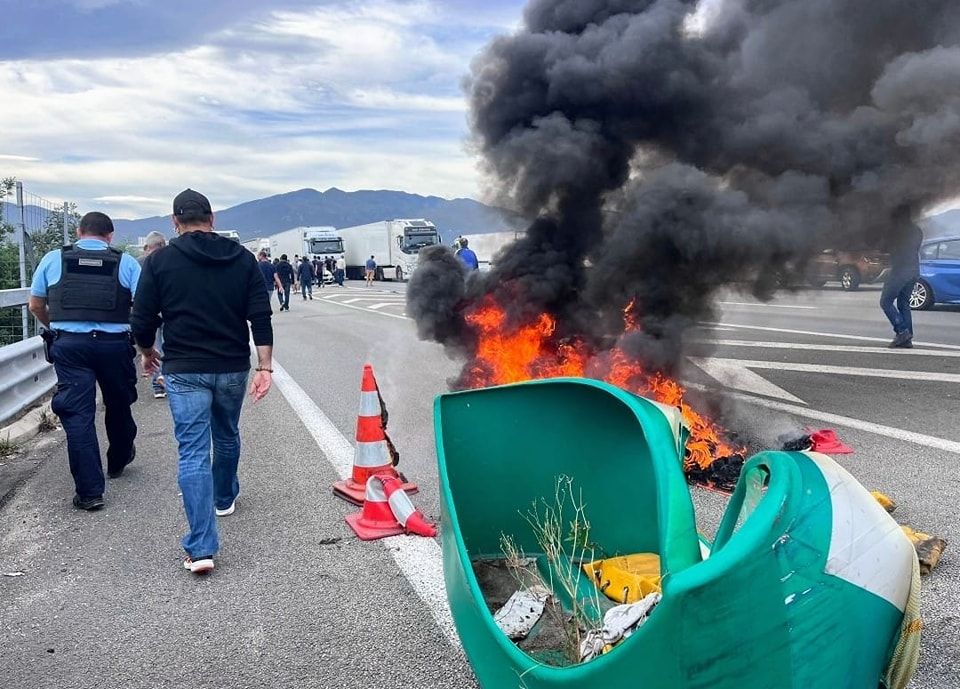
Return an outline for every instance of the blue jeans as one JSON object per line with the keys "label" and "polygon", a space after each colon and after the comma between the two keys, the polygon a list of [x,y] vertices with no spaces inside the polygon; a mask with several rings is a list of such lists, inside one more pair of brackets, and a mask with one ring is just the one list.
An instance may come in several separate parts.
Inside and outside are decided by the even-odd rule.
{"label": "blue jeans", "polygon": [[[190,558],[215,555],[219,548],[218,536],[214,509],[227,509],[240,493],[237,472],[241,446],[238,424],[247,383],[248,371],[218,374],[170,373],[165,375],[169,403],[174,423],[174,433],[179,445],[179,460],[178,481],[190,530],[181,542]],[[211,466],[211,441],[213,449],[213,457]]]}
{"label": "blue jeans", "polygon": [[912,316],[909,301],[918,277],[912,277],[906,281],[899,279],[888,279],[884,284],[880,300],[880,305],[884,313],[890,322],[896,334],[907,332],[913,335]]}
{"label": "blue jeans", "polygon": [[301,281],[301,290],[303,299],[306,299],[308,294],[312,300],[312,282],[305,280]]}

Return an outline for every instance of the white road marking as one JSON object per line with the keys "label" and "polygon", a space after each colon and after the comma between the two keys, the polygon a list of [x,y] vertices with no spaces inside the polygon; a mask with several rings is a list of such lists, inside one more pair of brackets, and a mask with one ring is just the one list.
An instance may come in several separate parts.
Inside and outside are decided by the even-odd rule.
{"label": "white road marking", "polygon": [[[342,301],[338,301],[335,303],[348,304],[353,304],[363,302],[368,302],[372,301],[375,302],[382,301],[384,298],[383,294],[379,296],[369,297],[356,297],[348,299]],[[405,300],[398,300],[393,303],[401,304],[405,303]]]}
{"label": "white road marking", "polygon": [[[960,442],[908,431],[903,429],[890,427],[866,421],[781,402],[754,397],[740,393],[728,393],[733,397],[753,405],[788,413],[801,417],[858,430],[944,451],[960,454]],[[697,384],[689,387],[704,388]]]}
{"label": "white road marking", "polygon": [[906,380],[916,380],[946,383],[960,383],[960,374],[919,371],[897,370],[840,366],[820,364],[809,364],[786,362],[754,360],[714,359],[705,360],[690,357],[699,366],[701,361],[725,362],[722,366],[756,369],[778,370],[839,375]]}
{"label": "white road marking", "polygon": [[404,306],[403,302],[380,302],[382,303],[372,304],[368,308],[372,310],[378,310],[390,306]]}
{"label": "white road marking", "polygon": [[368,308],[345,303],[333,300],[324,300],[329,304],[334,304],[341,307],[355,310],[366,313],[370,313],[393,318],[408,320],[408,318],[404,315],[398,315],[393,313],[381,311],[373,311]]}
{"label": "white road marking", "polygon": [[796,305],[791,305],[755,302],[742,302],[720,301],[719,304],[723,305],[753,307],[763,307],[808,310],[815,310],[821,307],[816,306]]}
{"label": "white road marking", "polygon": [[[852,335],[836,333],[828,333],[813,331],[738,324],[705,322],[701,324],[712,328],[717,325],[729,328],[755,330],[767,332],[775,332],[787,334],[793,334],[862,341],[889,343],[892,337],[888,338]],[[933,343],[914,341],[915,347],[932,347],[944,349],[960,350],[960,345]]]}
{"label": "white road marking", "polygon": [[710,376],[726,387],[764,396],[779,398],[793,403],[806,404],[803,400],[797,397],[745,367],[739,362],[734,360],[713,358],[708,359],[689,357],[693,363]]}
{"label": "white road marking", "polygon": [[[445,591],[440,547],[434,539],[411,536],[396,536],[381,540],[386,551],[392,556],[400,570],[410,583],[414,590],[427,606],[437,624],[451,645],[458,650],[462,648],[451,616]],[[353,462],[353,446],[335,425],[278,362],[273,360],[274,382],[339,476],[345,478],[351,475]]]}
{"label": "white road marking", "polygon": [[698,343],[722,346],[813,351],[877,354],[887,354],[899,356],[926,356],[960,358],[960,351],[940,351],[928,349],[892,349],[884,347],[878,347],[847,345],[817,344],[803,343],[715,339],[703,339],[692,341]]}

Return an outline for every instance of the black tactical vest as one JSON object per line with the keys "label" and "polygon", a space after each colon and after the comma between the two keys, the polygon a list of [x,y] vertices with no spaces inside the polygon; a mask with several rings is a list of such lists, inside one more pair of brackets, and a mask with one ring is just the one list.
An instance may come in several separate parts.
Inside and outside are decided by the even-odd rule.
{"label": "black tactical vest", "polygon": [[48,289],[49,316],[51,321],[74,321],[120,323],[128,323],[132,302],[131,290],[121,285],[119,278],[119,270],[123,253],[113,248],[102,250],[88,250],[69,245],[62,248],[61,276],[60,281]]}

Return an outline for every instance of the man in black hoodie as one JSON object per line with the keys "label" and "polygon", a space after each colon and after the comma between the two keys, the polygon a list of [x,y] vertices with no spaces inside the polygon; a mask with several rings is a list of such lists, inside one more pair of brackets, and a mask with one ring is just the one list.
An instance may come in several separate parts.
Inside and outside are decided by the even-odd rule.
{"label": "man in black hoodie", "polygon": [[163,372],[179,450],[178,479],[190,531],[181,541],[187,554],[184,567],[197,574],[213,570],[213,557],[219,549],[216,516],[232,515],[239,492],[237,469],[240,453],[239,418],[250,367],[249,339],[252,332],[259,362],[248,390],[255,401],[264,397],[271,387],[273,337],[269,299],[254,255],[235,242],[212,232],[214,216],[208,199],[190,188],[177,196],[173,205],[173,222],[178,237],[153,255],[145,265],[130,320],[133,333],[148,374],[160,366],[160,356],[154,347],[156,331],[162,322],[164,334]]}

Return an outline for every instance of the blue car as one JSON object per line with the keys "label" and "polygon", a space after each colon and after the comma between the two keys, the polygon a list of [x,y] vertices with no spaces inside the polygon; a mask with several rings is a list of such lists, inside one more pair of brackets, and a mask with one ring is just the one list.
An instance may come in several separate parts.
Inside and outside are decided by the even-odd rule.
{"label": "blue car", "polygon": [[925,241],[921,246],[920,255],[920,270],[921,278],[917,283],[911,296],[910,305],[913,310],[926,310],[939,303],[948,304],[960,304],[960,237],[947,237]]}

